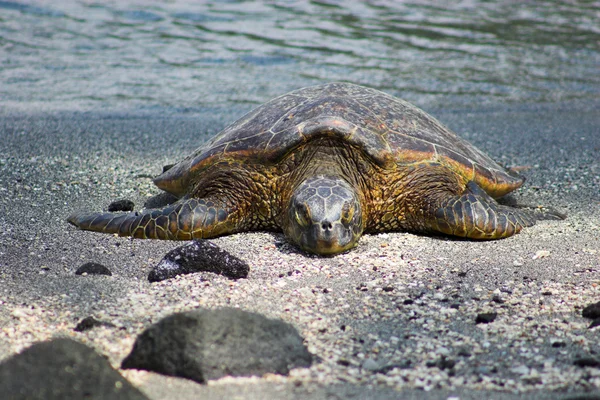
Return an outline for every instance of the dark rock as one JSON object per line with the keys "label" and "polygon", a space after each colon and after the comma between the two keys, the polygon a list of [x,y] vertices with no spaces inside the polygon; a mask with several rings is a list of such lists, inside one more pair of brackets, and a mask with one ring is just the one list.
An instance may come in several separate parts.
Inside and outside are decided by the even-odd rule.
{"label": "dark rock", "polygon": [[129,212],[134,210],[134,204],[132,201],[125,199],[121,199],[119,200],[113,201],[113,202],[109,204],[108,209],[109,212],[115,212],[122,211]]}
{"label": "dark rock", "polygon": [[112,272],[108,268],[101,264],[93,262],[89,262],[82,265],[76,270],[75,275],[81,275],[86,272],[88,275],[105,275],[112,276]]}
{"label": "dark rock", "polygon": [[595,319],[600,318],[600,302],[598,302],[586,306],[582,311],[582,316],[585,318],[591,319]]}
{"label": "dark rock", "polygon": [[589,329],[596,328],[594,327],[600,326],[600,317],[594,319],[588,328]]}
{"label": "dark rock", "polygon": [[567,346],[566,342],[565,342],[561,340],[555,340],[557,341],[553,341],[551,345],[554,348],[562,348]]}
{"label": "dark rock", "polygon": [[467,348],[463,347],[458,350],[457,355],[463,357],[471,357],[472,354],[471,353]]}
{"label": "dark rock", "polygon": [[456,364],[456,362],[452,359],[447,358],[443,356],[438,360],[437,365],[437,367],[442,370],[448,369],[452,369]]}
{"label": "dark rock", "polygon": [[92,349],[80,343],[70,339],[57,339],[45,342],[40,342],[7,359],[0,364],[0,391],[2,398],[14,400],[57,399],[101,399],[105,400],[136,399],[142,400],[147,398],[112,368],[107,360]]}
{"label": "dark rock", "polygon": [[222,275],[232,279],[248,278],[249,268],[248,264],[212,243],[205,240],[195,240],[190,243],[176,248],[166,254],[163,258],[154,268],[149,274],[148,278],[150,282],[156,282],[171,278],[183,274],[188,274],[196,272],[210,272]]}
{"label": "dark rock", "polygon": [[83,332],[95,328],[93,327],[101,326],[114,327],[115,325],[109,322],[100,321],[91,316],[90,316],[83,319],[78,323],[74,329],[74,331],[81,332]]}
{"label": "dark rock", "polygon": [[430,360],[426,362],[426,366],[430,368],[435,367],[439,368],[440,370],[451,369],[455,366],[456,362],[454,360],[446,358],[445,356],[441,356],[439,359],[435,360]]}
{"label": "dark rock", "polygon": [[494,312],[489,312],[491,313],[481,313],[477,315],[476,320],[476,324],[485,323],[485,324],[493,322],[496,318],[498,313]]}
{"label": "dark rock", "polygon": [[261,376],[266,373],[288,374],[291,368],[308,367],[312,364],[312,357],[303,344],[303,340],[294,327],[282,321],[269,319],[259,314],[226,308],[217,310],[201,310],[171,315],[145,330],[136,340],[133,350],[122,363],[122,368],[131,368],[149,370],[167,375],[183,377],[202,383],[225,376]]}
{"label": "dark rock", "polygon": [[580,357],[574,360],[574,365],[581,367],[600,367],[600,361],[594,358],[590,357]]}

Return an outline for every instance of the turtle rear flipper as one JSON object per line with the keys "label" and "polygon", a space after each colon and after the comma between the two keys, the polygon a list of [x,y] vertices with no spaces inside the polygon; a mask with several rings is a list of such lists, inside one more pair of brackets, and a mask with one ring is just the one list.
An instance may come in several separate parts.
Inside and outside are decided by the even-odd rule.
{"label": "turtle rear flipper", "polygon": [[526,211],[506,206],[500,205],[474,182],[470,181],[461,195],[448,197],[438,208],[433,210],[433,215],[431,227],[435,230],[446,234],[474,239],[498,239],[508,237],[520,232],[523,227],[533,226],[536,220],[534,216]]}
{"label": "turtle rear flipper", "polygon": [[121,236],[128,236],[145,239],[188,240],[195,238],[208,238],[234,232],[234,225],[231,220],[229,211],[222,207],[217,207],[215,203],[209,200],[201,199],[185,199],[161,209],[126,213],[75,213],[66,220],[80,229],[105,233],[115,233]]}
{"label": "turtle rear flipper", "polygon": [[567,214],[563,211],[556,209],[556,208],[544,205],[524,203],[516,200],[513,196],[509,194],[509,195],[496,199],[499,204],[515,208],[527,210],[531,215],[533,215],[536,221],[549,220],[564,220],[567,218]]}
{"label": "turtle rear flipper", "polygon": [[567,217],[567,213],[560,211],[553,207],[538,205],[521,204],[517,204],[512,207],[524,210],[534,217],[536,221],[549,220],[565,220]]}

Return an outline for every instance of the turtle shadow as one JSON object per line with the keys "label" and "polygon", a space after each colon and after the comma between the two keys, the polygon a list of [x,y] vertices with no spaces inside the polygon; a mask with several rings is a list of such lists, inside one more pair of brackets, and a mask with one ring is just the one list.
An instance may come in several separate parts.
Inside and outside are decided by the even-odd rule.
{"label": "turtle shadow", "polygon": [[530,214],[538,221],[545,220],[563,220],[567,218],[567,214],[566,213],[555,208],[542,205],[536,205],[525,203],[520,203],[511,193],[496,200],[500,205],[511,207],[522,210],[526,210]]}
{"label": "turtle shadow", "polygon": [[281,232],[273,232],[275,231],[270,232],[266,231],[272,239],[272,242],[277,250],[281,253],[288,254],[301,255],[309,257],[312,255],[298,248],[287,241],[284,234]]}
{"label": "turtle shadow", "polygon": [[145,201],[143,207],[147,209],[159,209],[167,206],[177,202],[179,198],[167,192],[163,192],[151,197]]}
{"label": "turtle shadow", "polygon": [[516,198],[515,198],[513,194],[508,194],[504,196],[497,199],[495,200],[500,204],[505,206],[514,207],[518,207],[518,202]]}

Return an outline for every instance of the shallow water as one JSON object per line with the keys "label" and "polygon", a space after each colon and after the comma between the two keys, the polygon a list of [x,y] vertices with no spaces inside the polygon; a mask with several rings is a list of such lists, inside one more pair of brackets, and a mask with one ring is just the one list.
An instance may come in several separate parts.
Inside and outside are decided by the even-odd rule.
{"label": "shallow water", "polygon": [[393,93],[426,108],[482,104],[531,103],[594,99],[600,95],[600,2],[451,1],[449,7],[440,7],[438,1],[277,1],[222,1],[208,2],[176,1],[37,1],[0,1],[0,103],[7,108],[79,110],[145,110],[165,112],[204,110],[236,104],[247,108],[297,87],[340,80],[368,85]]}

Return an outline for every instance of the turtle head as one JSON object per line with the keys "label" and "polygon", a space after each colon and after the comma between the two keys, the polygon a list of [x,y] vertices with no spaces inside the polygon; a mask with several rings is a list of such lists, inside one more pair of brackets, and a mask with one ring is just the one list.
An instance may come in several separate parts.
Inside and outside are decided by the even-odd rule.
{"label": "turtle head", "polygon": [[292,195],[288,209],[288,220],[285,225],[284,232],[289,240],[296,244],[305,251],[321,255],[334,255],[354,247],[363,231],[362,214],[360,202],[356,190],[342,178],[328,176],[316,176],[307,179],[295,189]]}

